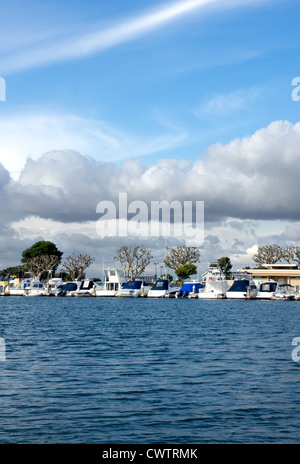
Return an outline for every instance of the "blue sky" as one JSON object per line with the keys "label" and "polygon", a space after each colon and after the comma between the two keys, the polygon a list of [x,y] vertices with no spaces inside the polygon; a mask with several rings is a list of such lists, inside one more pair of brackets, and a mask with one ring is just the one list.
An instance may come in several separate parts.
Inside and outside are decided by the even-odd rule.
{"label": "blue sky", "polygon": [[[300,11],[299,3],[294,0],[214,0],[164,1],[160,0],[62,1],[23,1],[0,2],[2,24],[0,34],[0,76],[6,80],[6,102],[0,102],[0,160],[9,172],[13,182],[21,182],[28,156],[38,163],[48,151],[60,151],[62,157],[67,156],[64,150],[73,150],[98,162],[111,162],[118,166],[131,157],[140,161],[144,167],[157,166],[164,159],[196,163],[209,157],[216,159],[217,155],[212,153],[220,143],[224,150],[236,139],[242,141],[267,128],[276,121],[288,121],[292,130],[299,120],[300,104],[291,99],[291,80],[300,74],[298,59]],[[259,208],[244,218],[234,205],[231,216],[237,220],[259,221],[252,225],[258,232],[241,243],[238,253],[244,256],[241,250],[257,245],[267,237],[290,242],[284,234],[289,220],[295,226],[297,213],[294,209],[289,215],[266,214],[266,223]],[[22,249],[24,239],[15,219],[14,226],[19,240],[16,250]],[[236,252],[224,245],[218,252]],[[29,213],[37,219],[41,215],[33,210]],[[49,187],[56,181],[47,179]],[[57,220],[49,214],[48,221]],[[280,157],[275,160],[280,167]]]}
{"label": "blue sky", "polygon": [[[163,7],[171,6],[173,2],[112,0],[108,5],[103,1],[73,2],[12,2],[3,6],[5,26],[1,34],[4,51],[1,55],[3,74],[7,82],[7,101],[1,112],[10,115],[24,113],[69,114],[89,120],[97,120],[108,126],[112,132],[119,131],[136,138],[137,155],[139,141],[168,135],[165,148],[159,153],[140,154],[150,161],[160,157],[182,157],[192,159],[201,155],[209,145],[218,142],[226,143],[235,138],[247,135],[277,119],[287,119],[293,122],[297,121],[299,109],[291,99],[291,80],[297,73],[296,62],[300,8],[295,1],[255,1],[243,7],[243,2],[227,2],[229,6],[221,8],[222,2],[197,8],[128,39],[121,37],[119,42],[97,52],[97,47],[83,58],[76,55],[76,46],[61,61],[55,62],[60,50],[99,31],[118,30],[138,19],[147,17]],[[100,159],[106,156],[99,152],[90,154]],[[38,62],[41,55],[44,62]]]}

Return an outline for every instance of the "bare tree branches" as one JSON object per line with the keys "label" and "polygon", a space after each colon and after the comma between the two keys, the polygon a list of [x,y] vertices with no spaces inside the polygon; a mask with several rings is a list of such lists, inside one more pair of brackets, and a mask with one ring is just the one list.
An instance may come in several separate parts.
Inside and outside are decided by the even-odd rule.
{"label": "bare tree branches", "polygon": [[164,261],[165,265],[169,268],[175,270],[182,266],[186,264],[194,264],[200,261],[200,251],[196,247],[186,246],[178,246],[171,249],[167,254]]}
{"label": "bare tree branches", "polygon": [[278,245],[274,244],[275,245],[266,245],[258,248],[258,249],[257,253],[253,256],[253,260],[260,265],[263,265],[264,263],[273,264],[277,263],[281,258],[282,256],[282,251],[280,247]]}
{"label": "bare tree branches", "polygon": [[298,264],[299,266],[300,262],[300,246],[296,246],[293,248],[294,254],[294,259]]}
{"label": "bare tree branches", "polygon": [[300,263],[300,246],[282,248],[278,245],[274,244],[272,245],[266,245],[258,248],[257,253],[253,256],[253,260],[260,265],[267,264],[274,264],[281,260],[283,260],[290,264],[294,262]]}
{"label": "bare tree branches", "polygon": [[76,254],[72,253],[74,254],[68,256],[63,264],[63,267],[68,271],[70,275],[72,280],[81,280],[83,277],[85,269],[89,267],[95,260],[96,259],[92,258],[89,254]]}
{"label": "bare tree branches", "polygon": [[295,251],[293,247],[291,247],[287,248],[281,249],[281,259],[284,259],[287,263],[291,264],[295,259]]}
{"label": "bare tree branches", "polygon": [[144,246],[137,246],[139,245],[131,246],[125,245],[117,249],[115,259],[118,260],[124,272],[125,278],[135,279],[142,273],[149,264],[152,257],[151,252]]}
{"label": "bare tree branches", "polygon": [[40,279],[42,277],[43,273],[47,272],[48,270],[52,270],[58,265],[60,261],[60,257],[55,255],[47,255],[46,254],[38,256],[28,259],[26,263],[27,268],[32,272],[35,277]]}

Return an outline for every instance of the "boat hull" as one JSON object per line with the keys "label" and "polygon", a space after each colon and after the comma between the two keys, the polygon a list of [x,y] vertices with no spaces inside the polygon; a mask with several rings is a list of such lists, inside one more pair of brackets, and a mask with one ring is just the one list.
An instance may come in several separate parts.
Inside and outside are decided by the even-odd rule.
{"label": "boat hull", "polygon": [[269,292],[271,293],[265,292],[258,292],[257,297],[256,295],[256,299],[266,300],[273,299],[274,299],[275,295],[274,292]]}
{"label": "boat hull", "polygon": [[24,296],[26,292],[27,293],[25,289],[19,289],[17,288],[13,289],[11,288],[9,292],[10,296]]}
{"label": "boat hull", "polygon": [[117,292],[118,291],[112,290],[99,290],[101,291],[96,291],[96,297],[115,297]]}
{"label": "boat hull", "polygon": [[141,296],[141,291],[139,290],[120,290],[116,295],[117,297],[126,298],[137,298]]}
{"label": "boat hull", "polygon": [[226,292],[226,298],[229,299],[255,299],[257,294],[256,292],[250,292],[249,294],[244,292]]}
{"label": "boat hull", "polygon": [[149,290],[148,294],[147,295],[148,298],[171,298],[176,297],[176,293],[178,290],[173,291],[171,292],[164,290]]}
{"label": "boat hull", "polygon": [[226,298],[226,297],[225,293],[213,292],[202,292],[204,293],[199,293],[198,298],[201,299],[222,299]]}
{"label": "boat hull", "polygon": [[39,297],[47,295],[45,291],[31,291],[27,293],[26,292],[25,296],[30,297]]}
{"label": "boat hull", "polygon": [[275,295],[275,300],[286,301],[290,301],[295,299],[294,295]]}

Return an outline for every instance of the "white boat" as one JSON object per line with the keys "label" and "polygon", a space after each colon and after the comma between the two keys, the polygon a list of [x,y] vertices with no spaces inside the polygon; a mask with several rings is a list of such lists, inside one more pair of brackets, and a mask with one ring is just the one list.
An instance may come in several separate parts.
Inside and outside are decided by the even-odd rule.
{"label": "white boat", "polygon": [[10,286],[9,293],[11,296],[23,296],[29,286],[31,281],[32,281],[32,278],[24,278],[16,285],[15,286],[15,282],[10,282]]}
{"label": "white boat", "polygon": [[24,292],[24,296],[32,297],[41,296],[45,296],[46,294],[46,288],[45,288],[43,283],[38,279],[33,279],[31,282],[29,287],[27,288],[25,294]]}
{"label": "white boat", "polygon": [[231,299],[252,299],[257,297],[258,290],[252,278],[251,274],[247,273],[243,273],[241,274],[237,274],[235,279],[231,287],[227,290],[226,294],[226,298]]}
{"label": "white boat", "polygon": [[114,297],[126,282],[123,271],[119,270],[115,268],[108,268],[104,270],[104,276],[105,278],[103,284],[97,286],[95,290],[95,295],[98,297]]}
{"label": "white boat", "polygon": [[117,292],[116,296],[121,297],[146,297],[151,287],[151,286],[144,281],[142,280],[132,280],[127,282],[122,286],[122,288]]}
{"label": "white boat", "polygon": [[194,280],[190,281],[186,281],[183,285],[175,295],[176,298],[197,298],[199,294],[203,289],[203,286],[201,282]]}
{"label": "white boat", "polygon": [[45,289],[43,283],[38,279],[34,278],[30,277],[32,278],[26,278],[22,279],[18,286],[10,286],[9,292],[10,296],[27,296],[30,292],[30,296],[40,296],[40,295],[45,293]]}
{"label": "white boat", "polygon": [[260,284],[256,298],[259,299],[274,299],[276,291],[277,291],[279,284],[275,280],[271,280]]}
{"label": "white boat", "polygon": [[74,292],[74,296],[79,297],[86,297],[95,296],[95,282],[92,280],[88,279],[81,281],[81,284],[78,289]]}
{"label": "white boat", "polygon": [[220,299],[226,297],[226,293],[229,289],[228,283],[224,275],[218,266],[210,266],[207,272],[203,275],[203,279],[205,283],[205,288],[199,292],[198,298],[203,299]]}
{"label": "white boat", "polygon": [[0,281],[0,295],[4,296],[5,295],[9,295],[9,281],[5,280],[6,281]]}
{"label": "white boat", "polygon": [[51,278],[47,283],[46,287],[47,295],[50,296],[57,296],[59,293],[62,287],[65,283],[61,278]]}
{"label": "white boat", "polygon": [[295,291],[293,286],[289,284],[280,284],[278,287],[278,288],[275,293],[275,299],[278,300],[294,300],[295,298]]}
{"label": "white boat", "polygon": [[68,282],[63,285],[60,289],[57,295],[57,296],[62,297],[66,296],[69,297],[73,297],[78,289],[80,288],[81,282],[82,281],[75,281],[71,282]]}
{"label": "white boat", "polygon": [[180,287],[173,286],[171,282],[169,280],[165,279],[158,279],[149,291],[147,297],[153,297],[157,298],[168,297],[175,297],[176,293],[180,290]]}

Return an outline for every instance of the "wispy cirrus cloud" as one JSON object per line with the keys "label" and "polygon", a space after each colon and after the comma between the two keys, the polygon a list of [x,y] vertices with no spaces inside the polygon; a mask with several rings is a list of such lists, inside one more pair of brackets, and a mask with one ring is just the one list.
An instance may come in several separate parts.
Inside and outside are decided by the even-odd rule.
{"label": "wispy cirrus cloud", "polygon": [[158,121],[158,127],[156,133],[134,134],[121,130],[103,121],[88,119],[69,114],[59,114],[35,112],[30,113],[23,112],[13,115],[0,117],[0,161],[10,173],[13,178],[17,179],[25,164],[27,158],[37,159],[42,153],[47,152],[51,149],[67,149],[75,147],[82,153],[94,156],[99,161],[109,160],[114,162],[130,158],[141,157],[158,153],[180,146],[188,137],[187,131],[182,127],[163,121]]}
{"label": "wispy cirrus cloud", "polygon": [[137,38],[181,18],[198,10],[211,6],[219,8],[235,7],[247,4],[258,3],[264,3],[269,0],[187,0],[169,4],[155,10],[133,18],[99,31],[77,37],[73,37],[69,40],[54,39],[50,44],[38,47],[32,47],[7,58],[3,57],[1,64],[2,73],[7,74],[43,65],[89,56]]}
{"label": "wispy cirrus cloud", "polygon": [[241,112],[247,112],[251,110],[253,105],[261,95],[261,90],[257,87],[252,87],[248,89],[239,89],[227,94],[219,94],[214,96],[204,103],[195,113],[196,117],[205,114],[205,115],[209,114],[215,116],[226,116],[235,114],[239,114]]}

